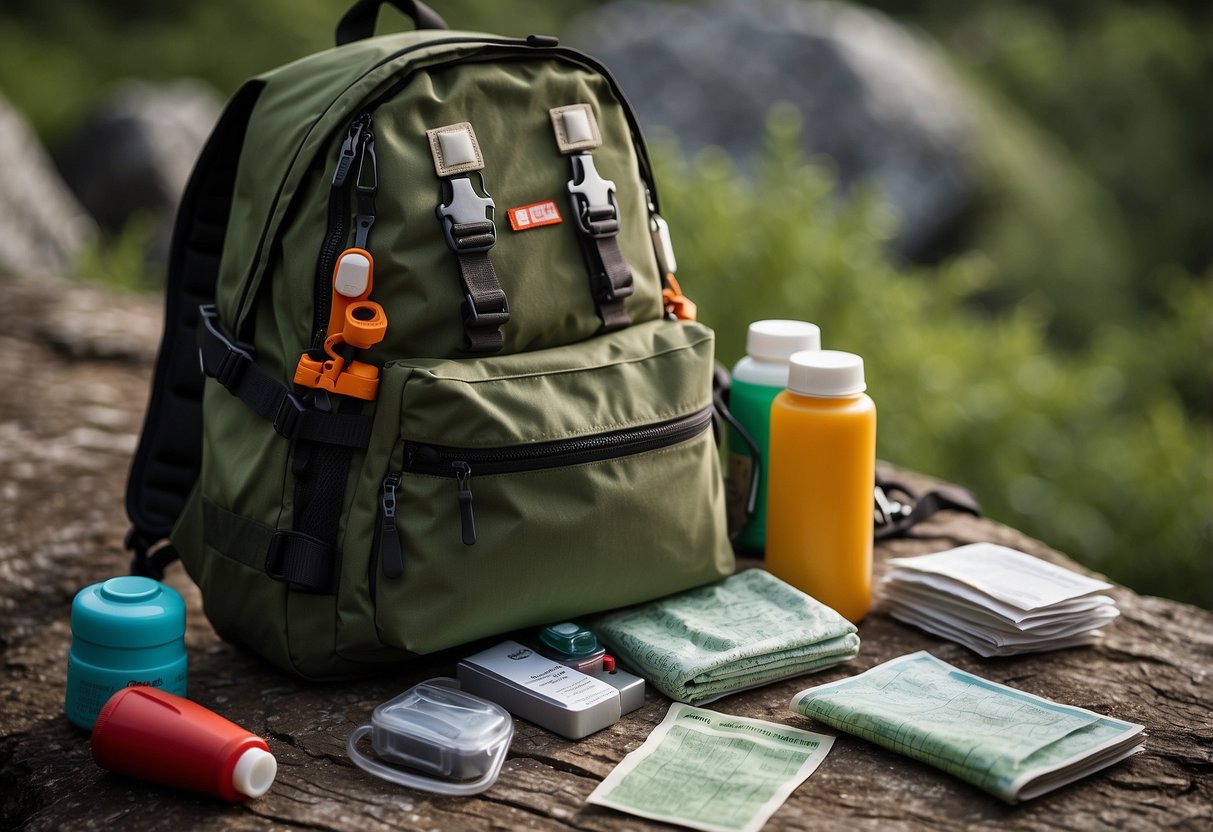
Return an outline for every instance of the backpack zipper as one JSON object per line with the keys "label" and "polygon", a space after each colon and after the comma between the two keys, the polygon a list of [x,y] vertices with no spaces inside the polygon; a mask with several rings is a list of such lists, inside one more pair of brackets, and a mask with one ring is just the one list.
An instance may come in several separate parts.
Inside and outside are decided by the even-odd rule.
{"label": "backpack zipper", "polygon": [[[532,36],[526,39],[496,38],[445,38],[412,45],[401,49],[383,58],[350,84],[329,106],[333,106],[347,91],[376,69],[409,53],[437,46],[479,43],[489,47],[521,47],[520,55],[530,50],[552,54],[594,70],[604,77],[622,108],[632,132],[641,176],[648,188],[653,211],[659,207],[647,145],[633,106],[610,71],[595,59],[577,50],[552,44],[552,39]],[[244,281],[237,306],[237,326],[241,326],[247,312],[248,296],[267,238],[271,222],[290,172],[289,167],[276,192],[254,253],[252,269]],[[358,118],[364,115],[369,119],[370,113],[407,84],[416,70],[408,72],[387,90],[363,108]],[[335,238],[334,228],[337,221],[341,223],[341,243],[345,237],[345,216],[335,220],[335,195],[330,190],[329,219],[330,235],[326,240]],[[313,347],[323,342],[327,323],[327,310],[323,319],[318,312],[314,315]],[[318,275],[317,283],[327,289],[338,248],[328,263],[328,272]],[[315,309],[328,308],[329,299],[317,288]],[[342,211],[348,212],[348,193],[341,205]],[[312,126],[319,124],[328,108],[316,118]],[[324,254],[317,269],[324,268]],[[460,63],[467,57],[453,61]]]}
{"label": "backpack zipper", "polygon": [[396,526],[396,512],[397,506],[396,491],[401,478],[401,472],[395,471],[389,473],[385,478],[382,485],[380,534],[378,547],[379,557],[385,577],[395,579],[403,574],[403,554]]}
{"label": "backpack zipper", "polygon": [[329,191],[327,233],[321,247],[314,286],[312,347],[320,347],[325,337],[330,313],[332,273],[337,257],[346,245],[351,170],[356,170],[353,163],[368,152],[373,153],[373,137],[370,112],[363,112],[352,121],[347,129],[347,135],[342,145],[338,163]]}
{"label": "backpack zipper", "polygon": [[457,497],[461,521],[461,536],[465,545],[473,545],[476,540],[471,484],[473,470],[480,475],[504,474],[584,464],[644,453],[682,443],[699,435],[711,425],[713,408],[709,408],[663,423],[573,439],[497,448],[466,448],[405,442],[403,472],[454,478],[457,486]]}

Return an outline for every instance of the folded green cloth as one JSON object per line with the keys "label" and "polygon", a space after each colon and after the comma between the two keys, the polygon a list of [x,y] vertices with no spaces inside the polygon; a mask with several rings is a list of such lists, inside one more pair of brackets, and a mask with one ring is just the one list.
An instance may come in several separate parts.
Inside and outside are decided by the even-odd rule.
{"label": "folded green cloth", "polygon": [[856,657],[860,643],[855,626],[832,609],[760,569],[752,569],[713,584],[608,615],[590,623],[600,639],[623,661],[668,697],[689,704],[702,704],[743,690],[829,667]]}

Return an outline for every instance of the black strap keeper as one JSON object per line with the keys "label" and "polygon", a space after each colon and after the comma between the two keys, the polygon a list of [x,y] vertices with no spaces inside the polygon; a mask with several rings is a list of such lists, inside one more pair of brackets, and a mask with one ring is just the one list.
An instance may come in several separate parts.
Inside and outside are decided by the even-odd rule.
{"label": "black strap keeper", "polygon": [[280,435],[288,439],[294,439],[298,434],[300,425],[306,412],[306,407],[298,397],[288,392],[281,400],[278,406],[277,411],[272,421],[275,431]]}
{"label": "black strap keeper", "polygon": [[265,562],[265,573],[275,580],[283,581],[317,594],[335,594],[338,583],[339,558],[335,548],[312,536],[296,531],[277,531],[271,539]]}

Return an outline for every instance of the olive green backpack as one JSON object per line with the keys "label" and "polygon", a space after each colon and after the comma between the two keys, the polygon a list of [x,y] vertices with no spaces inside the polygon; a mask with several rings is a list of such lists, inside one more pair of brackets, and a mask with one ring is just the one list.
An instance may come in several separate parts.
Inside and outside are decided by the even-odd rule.
{"label": "olive green backpack", "polygon": [[219,633],[308,678],[357,674],[503,632],[632,604],[719,579],[733,570],[712,421],[713,333],[686,315],[645,149],[633,111],[603,66],[547,37],[507,38],[447,30],[441,18],[421,3],[391,0],[417,24],[416,32],[371,38],[381,0],[359,0],[338,25],[338,46],[250,80],[233,97],[199,159],[179,211],[169,267],[166,322],[146,422],[127,488],[133,571],[158,577],[177,555],[202,591],[206,613]]}

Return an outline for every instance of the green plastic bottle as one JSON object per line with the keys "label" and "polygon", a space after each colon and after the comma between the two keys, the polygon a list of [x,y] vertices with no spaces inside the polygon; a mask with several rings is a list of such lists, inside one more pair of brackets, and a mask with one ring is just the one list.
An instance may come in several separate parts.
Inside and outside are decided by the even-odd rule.
{"label": "green plastic bottle", "polygon": [[730,530],[742,529],[734,538],[735,547],[759,554],[765,547],[767,478],[771,405],[775,397],[787,387],[789,370],[788,360],[792,354],[804,350],[819,350],[821,341],[819,328],[811,323],[792,320],[763,320],[751,324],[747,331],[746,354],[733,368],[729,406],[733,415],[759,447],[762,461],[755,512],[747,523],[745,515],[752,477],[752,456],[748,445],[731,427],[728,440],[729,464],[728,495]]}

